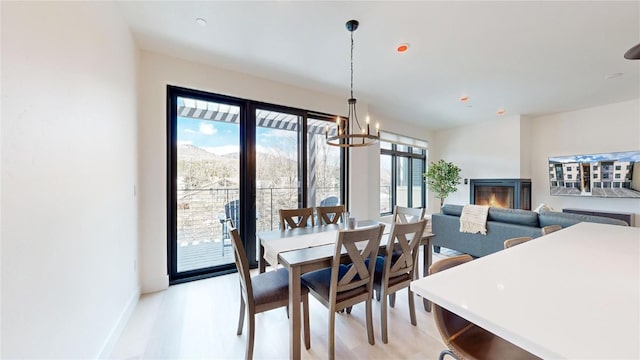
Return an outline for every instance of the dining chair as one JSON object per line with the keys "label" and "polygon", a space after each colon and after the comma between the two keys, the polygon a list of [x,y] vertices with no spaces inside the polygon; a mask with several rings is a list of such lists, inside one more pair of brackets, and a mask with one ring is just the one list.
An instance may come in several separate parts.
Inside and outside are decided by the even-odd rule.
{"label": "dining chair", "polygon": [[[419,221],[424,219],[426,208],[414,208],[404,207],[396,205],[393,212],[393,223],[406,223]],[[393,302],[394,296],[392,295],[390,299]],[[426,222],[425,229],[428,224],[429,219]],[[417,270],[415,274],[417,279],[418,274]],[[378,301],[379,299],[379,293],[378,295]]]}
{"label": "dining chair", "polygon": [[224,204],[225,212],[224,217],[219,218],[222,225],[222,240],[221,238],[222,246],[222,254],[224,257],[225,251],[225,247],[232,245],[224,240],[229,240],[229,233],[226,220],[231,218],[235,228],[239,222],[240,209],[239,206],[239,200],[237,199]]}
{"label": "dining chair", "polygon": [[[442,351],[439,356],[439,360],[443,360],[447,354],[456,359],[511,359],[526,360],[539,358],[523,349],[518,347],[486,330],[455,314],[435,304],[433,308],[433,314],[436,325],[444,342],[448,348]],[[428,273],[431,275],[474,260],[470,255],[460,255],[441,260],[431,265]]]}
{"label": "dining chair", "polygon": [[504,249],[506,249],[523,243],[532,240],[532,237],[518,237],[514,238],[508,239],[504,241]]}
{"label": "dining chair", "polygon": [[[377,257],[373,285],[374,289],[381,298],[381,322],[382,340],[384,344],[388,343],[387,319],[387,295],[395,294],[399,290],[407,288],[410,319],[412,325],[416,326],[416,319],[413,293],[410,288],[410,284],[414,279],[414,273],[416,266],[421,238],[425,228],[427,220],[423,219],[418,221],[404,224],[398,223],[393,223],[388,243],[385,249],[386,255]],[[394,306],[390,298],[390,306]]]}
{"label": "dining chair", "polygon": [[[423,220],[425,215],[425,208],[414,208],[404,207],[396,205],[393,212],[393,223],[401,223],[401,224]],[[395,293],[391,293],[389,296],[389,304],[393,307],[395,303]],[[377,289],[375,290],[376,296],[376,300],[380,302],[381,296],[381,292]],[[393,254],[394,258],[400,257],[401,250],[396,249]],[[414,274],[415,279],[419,278],[418,277],[418,272],[417,267]],[[417,265],[417,260],[416,262],[416,267]]]}
{"label": "dining chair", "polygon": [[[244,324],[245,310],[248,315],[247,327],[248,331],[246,346],[245,359],[252,359],[253,355],[255,324],[255,314],[282,307],[287,307],[289,300],[289,275],[287,270],[283,268],[268,272],[262,273],[253,277],[250,277],[249,266],[245,250],[238,232],[229,218],[227,224],[234,252],[236,266],[238,270],[241,293],[241,299],[237,335],[242,334]],[[308,288],[301,286],[301,296],[303,311],[304,338],[306,349],[310,349],[310,338]]]}
{"label": "dining chair", "polygon": [[320,206],[316,207],[318,218],[318,225],[337,224],[339,221],[342,215],[345,211],[344,205],[339,205],[335,206]]}
{"label": "dining chair", "polygon": [[339,198],[335,196],[329,196],[321,200],[319,207],[320,206],[322,207],[327,206],[335,206],[339,204]]}
{"label": "dining chair", "polygon": [[546,226],[541,229],[542,233],[542,235],[546,235],[551,233],[562,229],[563,228],[559,225],[550,225]]}
{"label": "dining chair", "polygon": [[396,205],[393,212],[393,223],[402,223],[415,222],[424,219],[426,208],[414,208],[404,207]]}
{"label": "dining chair", "polygon": [[[329,344],[328,351],[329,359],[335,359],[335,315],[336,311],[350,307],[357,303],[366,302],[366,319],[368,339],[370,345],[375,345],[372,317],[372,300],[373,278],[375,267],[375,261],[369,261],[365,264],[366,260],[376,258],[382,235],[385,226],[381,224],[376,226],[352,230],[339,230],[331,267],[326,268],[307,273],[301,276],[303,283],[314,297],[328,309],[329,320],[328,325],[328,340]],[[351,264],[347,265],[342,263],[343,257]]]}
{"label": "dining chair", "polygon": [[280,229],[283,230],[304,227],[310,226],[314,226],[314,218],[313,216],[314,212],[313,208],[300,208],[296,209],[279,209],[280,225]]}

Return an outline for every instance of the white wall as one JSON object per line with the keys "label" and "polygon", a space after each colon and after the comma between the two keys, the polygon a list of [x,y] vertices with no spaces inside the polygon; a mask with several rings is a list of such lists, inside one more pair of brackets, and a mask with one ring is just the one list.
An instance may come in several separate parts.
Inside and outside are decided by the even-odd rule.
{"label": "white wall", "polygon": [[136,136],[136,48],[127,27],[113,4],[90,2],[2,2],[2,109],[1,230],[2,312],[1,326],[2,358],[92,358],[109,353],[109,347],[138,299],[138,278],[134,266],[137,256],[137,203],[133,190],[137,175]]}
{"label": "white wall", "polygon": [[[453,163],[461,168],[461,177],[470,179],[477,178],[520,178],[522,173],[528,173],[521,170],[521,151],[520,146],[521,120],[520,116],[508,116],[495,119],[469,126],[437,131],[435,137],[436,155],[429,160],[436,161],[440,158]],[[462,183],[458,187],[458,191],[450,195],[445,199],[445,203],[458,204],[469,204],[469,186]],[[429,212],[439,212],[439,200],[431,202]]]}
{"label": "white wall", "polygon": [[575,208],[621,212],[636,213],[635,224],[640,227],[640,199],[633,199],[589,198],[565,196],[551,196],[549,191],[548,168],[548,156],[558,156],[623,151],[640,150],[640,99],[575,111],[531,118],[531,140],[532,194],[532,206],[545,202],[558,212],[563,208]]}

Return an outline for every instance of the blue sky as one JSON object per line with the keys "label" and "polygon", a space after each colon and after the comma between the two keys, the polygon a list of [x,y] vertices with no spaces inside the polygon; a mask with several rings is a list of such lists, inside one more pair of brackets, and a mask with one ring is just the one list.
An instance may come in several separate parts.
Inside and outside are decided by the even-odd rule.
{"label": "blue sky", "polygon": [[610,160],[623,161],[627,161],[640,162],[640,151],[627,151],[625,152],[617,152],[594,154],[577,155],[569,156],[550,157],[549,160],[551,162],[555,162],[568,163],[572,162],[589,163]]}

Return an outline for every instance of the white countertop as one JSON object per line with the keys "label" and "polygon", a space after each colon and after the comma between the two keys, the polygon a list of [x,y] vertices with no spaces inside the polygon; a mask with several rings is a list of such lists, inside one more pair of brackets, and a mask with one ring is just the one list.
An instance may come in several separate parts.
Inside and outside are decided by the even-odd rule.
{"label": "white countertop", "polygon": [[508,249],[480,258],[471,262],[413,282],[411,289],[426,298],[542,358],[593,359],[640,359],[640,228],[590,223],[581,223]]}

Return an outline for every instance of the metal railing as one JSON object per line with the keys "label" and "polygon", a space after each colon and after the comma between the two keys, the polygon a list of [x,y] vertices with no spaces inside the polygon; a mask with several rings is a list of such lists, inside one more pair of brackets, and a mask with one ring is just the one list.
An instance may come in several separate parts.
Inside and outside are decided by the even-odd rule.
{"label": "metal railing", "polygon": [[[223,238],[223,223],[227,216],[225,212],[225,205],[239,198],[239,190],[235,188],[220,188],[216,189],[183,189],[177,191],[177,240],[179,244],[195,243],[205,241],[218,241]],[[256,196],[256,231],[274,230],[278,228],[279,217],[278,210],[282,208],[297,208],[298,200],[298,188],[289,187],[280,188],[258,188]],[[321,199],[331,196],[339,196],[340,190],[338,186],[330,188],[316,188],[316,198]]]}

